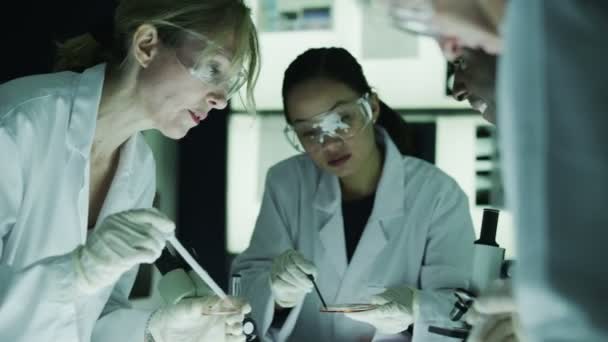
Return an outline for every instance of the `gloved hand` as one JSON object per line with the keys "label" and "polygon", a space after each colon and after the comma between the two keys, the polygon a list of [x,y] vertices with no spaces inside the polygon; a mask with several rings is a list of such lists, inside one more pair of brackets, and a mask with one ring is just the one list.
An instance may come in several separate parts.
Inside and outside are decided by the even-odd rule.
{"label": "gloved hand", "polygon": [[150,320],[148,331],[152,336],[155,342],[200,342],[205,341],[214,342],[218,341],[237,342],[245,342],[242,325],[245,314],[252,312],[249,304],[237,298],[229,297],[227,301],[222,301],[216,295],[203,297],[183,299],[178,303],[160,309],[153,314]]}
{"label": "gloved hand", "polygon": [[297,305],[304,297],[307,293],[311,292],[313,288],[313,284],[308,275],[316,277],[317,271],[315,266],[309,261],[304,258],[301,254],[294,250],[288,250],[274,259],[271,269],[270,278],[271,290],[274,298],[277,305],[284,308],[291,308]]}
{"label": "gloved hand", "polygon": [[473,307],[466,313],[465,320],[473,326],[467,342],[481,342],[524,341],[522,332],[519,322],[519,318],[516,312],[516,306],[512,293],[510,281],[499,280],[484,294],[475,300]]}
{"label": "gloved hand", "polygon": [[372,310],[361,312],[345,313],[345,316],[351,319],[367,323],[375,327],[378,332],[384,334],[398,334],[408,329],[409,325],[413,323],[413,312],[414,290],[408,287],[400,287],[398,288],[392,288],[387,290],[381,294],[372,297],[370,302],[379,306]]}
{"label": "gloved hand", "polygon": [[151,263],[159,257],[168,237],[174,233],[175,227],[174,223],[157,210],[152,208],[129,210],[113,214],[106,217],[99,227],[92,232],[83,246],[79,247],[72,253],[76,271],[76,282],[79,290],[86,294],[90,294],[115,283],[123,273],[141,263]]}

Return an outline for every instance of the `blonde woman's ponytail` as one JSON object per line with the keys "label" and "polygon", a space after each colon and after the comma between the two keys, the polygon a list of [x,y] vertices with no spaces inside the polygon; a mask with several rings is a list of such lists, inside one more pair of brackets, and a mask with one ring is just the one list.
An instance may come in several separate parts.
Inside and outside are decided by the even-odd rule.
{"label": "blonde woman's ponytail", "polygon": [[110,61],[112,57],[111,49],[103,47],[89,32],[82,35],[69,39],[63,43],[59,43],[56,60],[54,66],[54,71],[63,71],[67,70],[81,72],[97,64]]}

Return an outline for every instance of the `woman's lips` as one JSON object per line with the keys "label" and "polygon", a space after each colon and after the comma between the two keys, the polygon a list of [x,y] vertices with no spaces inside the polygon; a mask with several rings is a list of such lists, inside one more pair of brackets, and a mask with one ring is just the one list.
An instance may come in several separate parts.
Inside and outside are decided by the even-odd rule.
{"label": "woman's lips", "polygon": [[189,109],[188,111],[192,119],[195,123],[197,125],[199,124],[201,120],[191,111]]}
{"label": "woman's lips", "polygon": [[193,121],[198,125],[202,120],[206,119],[207,115],[207,113],[205,112],[201,112],[197,113],[191,110],[188,110],[189,113]]}
{"label": "woman's lips", "polygon": [[333,167],[339,167],[345,164],[351,158],[351,154],[350,154],[337,158],[333,159],[328,162],[329,165]]}

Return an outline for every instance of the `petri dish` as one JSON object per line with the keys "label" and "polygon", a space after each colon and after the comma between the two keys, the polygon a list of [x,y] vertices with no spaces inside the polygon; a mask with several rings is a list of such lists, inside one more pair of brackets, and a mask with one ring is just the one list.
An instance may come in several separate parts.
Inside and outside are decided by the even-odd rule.
{"label": "petri dish", "polygon": [[212,316],[231,315],[238,314],[241,312],[240,308],[237,309],[230,301],[224,300],[226,301],[220,301],[212,305],[204,306],[202,309],[202,314]]}
{"label": "petri dish", "polygon": [[208,308],[204,309],[203,308],[202,315],[209,316],[214,316],[231,315],[238,314],[242,311],[234,309],[206,309]]}
{"label": "petri dish", "polygon": [[320,308],[320,312],[327,313],[344,313],[363,312],[373,310],[379,306],[372,304],[333,304],[326,307],[328,308],[322,307]]}

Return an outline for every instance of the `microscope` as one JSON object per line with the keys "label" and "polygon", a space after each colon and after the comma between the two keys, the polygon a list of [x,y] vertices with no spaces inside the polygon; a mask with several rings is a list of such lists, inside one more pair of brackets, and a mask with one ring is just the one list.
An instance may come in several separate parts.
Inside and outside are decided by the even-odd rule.
{"label": "microscope", "polygon": [[500,278],[511,278],[514,264],[512,260],[504,261],[505,250],[496,243],[496,236],[499,211],[495,209],[484,209],[480,237],[474,244],[474,250],[472,274],[470,289],[458,289],[455,293],[456,301],[450,314],[450,319],[455,323],[460,322],[462,327],[456,328],[448,328],[433,326],[429,326],[429,332],[439,335],[465,340],[468,336],[471,328],[466,322],[462,322],[463,317],[473,304],[476,296],[480,295],[486,289],[496,280]]}

